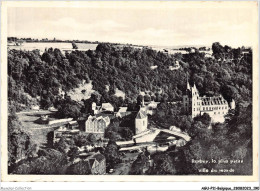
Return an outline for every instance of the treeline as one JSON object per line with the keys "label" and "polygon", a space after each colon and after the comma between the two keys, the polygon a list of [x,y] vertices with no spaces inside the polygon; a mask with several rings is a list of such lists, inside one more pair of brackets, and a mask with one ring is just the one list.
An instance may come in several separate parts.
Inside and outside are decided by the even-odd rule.
{"label": "treeline", "polygon": [[[242,49],[233,49],[227,46],[222,46],[218,43],[214,43],[212,47],[214,57],[205,57],[204,53],[194,52],[196,53],[168,55],[148,48],[139,49],[128,47],[119,48],[110,44],[99,44],[95,51],[74,51],[70,53],[62,54],[60,50],[50,48],[41,55],[38,51],[30,51],[8,50],[8,97],[9,101],[14,101],[20,104],[28,105],[32,102],[27,98],[30,96],[39,100],[42,108],[46,108],[52,105],[55,105],[57,100],[61,99],[60,92],[62,90],[66,92],[76,87],[84,80],[88,82],[92,80],[93,89],[97,91],[101,96],[101,102],[110,102],[114,105],[118,105],[118,98],[114,95],[116,88],[126,93],[125,103],[130,103],[135,102],[140,91],[146,91],[157,101],[161,101],[163,97],[167,97],[168,101],[172,101],[181,100],[186,87],[186,78],[190,79],[191,83],[195,82],[199,90],[203,94],[223,94],[226,99],[231,100],[232,97],[237,101],[250,101],[252,90],[252,52],[246,55],[242,54]],[[176,60],[180,60],[181,69],[173,71],[168,70],[169,66],[173,64]],[[219,61],[218,58],[228,55],[234,60],[225,60]],[[155,65],[159,68],[152,70],[150,67]],[[109,91],[106,90],[109,85]]]}

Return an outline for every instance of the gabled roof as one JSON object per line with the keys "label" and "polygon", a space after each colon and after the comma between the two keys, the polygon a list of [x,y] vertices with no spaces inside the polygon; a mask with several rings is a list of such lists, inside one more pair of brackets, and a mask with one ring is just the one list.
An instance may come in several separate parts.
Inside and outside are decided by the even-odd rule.
{"label": "gabled roof", "polygon": [[102,103],[102,108],[113,108],[113,106],[109,103]]}
{"label": "gabled roof", "polygon": [[216,97],[216,96],[214,97],[201,97],[202,103],[202,105],[210,105],[208,106],[213,105],[223,105],[227,104],[227,101],[221,96]]}
{"label": "gabled roof", "polygon": [[140,109],[136,116],[136,119],[142,119],[147,117],[146,113],[142,110]]}
{"label": "gabled roof", "polygon": [[106,123],[110,122],[110,118],[107,116],[105,117],[104,118],[104,119]]}

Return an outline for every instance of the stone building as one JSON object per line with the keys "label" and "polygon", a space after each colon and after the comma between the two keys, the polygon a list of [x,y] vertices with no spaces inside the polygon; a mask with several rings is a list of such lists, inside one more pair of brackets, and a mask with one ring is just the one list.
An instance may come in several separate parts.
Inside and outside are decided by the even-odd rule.
{"label": "stone building", "polygon": [[139,134],[147,130],[148,122],[148,117],[144,109],[142,108],[140,108],[140,109],[136,116],[135,121],[135,134]]}
{"label": "stone building", "polygon": [[192,88],[188,82],[187,83],[187,88],[186,93],[183,97],[183,107],[185,112],[186,112],[194,118],[194,117],[205,114],[206,112],[212,118],[212,122],[224,122],[224,116],[228,113],[229,109],[235,109],[235,101],[233,100],[229,103],[224,99],[222,95],[210,97],[203,96],[203,97],[200,96],[195,84]]}
{"label": "stone building", "polygon": [[85,132],[88,133],[96,134],[100,134],[100,136],[98,137],[103,138],[104,136],[105,129],[110,123],[110,119],[107,115],[107,117],[98,116],[100,117],[92,116],[90,115],[86,121],[85,124]]}

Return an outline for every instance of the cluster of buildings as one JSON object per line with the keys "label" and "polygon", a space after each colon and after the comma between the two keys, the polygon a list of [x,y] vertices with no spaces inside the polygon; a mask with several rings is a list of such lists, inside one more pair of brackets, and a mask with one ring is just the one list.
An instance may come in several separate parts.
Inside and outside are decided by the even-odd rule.
{"label": "cluster of buildings", "polygon": [[187,114],[191,115],[192,117],[193,118],[197,116],[204,115],[202,114],[207,113],[211,118],[213,123],[214,122],[224,122],[224,116],[228,113],[229,109],[235,109],[235,101],[233,100],[229,103],[224,99],[222,95],[210,97],[203,96],[201,97],[197,88],[195,84],[193,85],[195,86],[190,86],[189,82],[187,82],[187,86],[186,93],[183,97],[183,107]]}
{"label": "cluster of buildings", "polygon": [[[48,133],[47,137],[48,141],[48,143],[52,145],[57,142],[63,137],[67,140],[71,140],[73,136],[79,134],[80,130],[79,129],[79,125],[77,121],[73,121],[73,118],[70,118],[66,119],[62,119],[49,121],[48,124],[49,126],[54,128],[54,130]],[[44,116],[40,117],[45,119],[44,120],[49,117]]]}
{"label": "cluster of buildings", "polygon": [[97,105],[94,101],[92,104],[92,110],[94,115],[99,114],[103,112],[109,112],[113,113],[114,111],[114,106],[113,108],[112,104],[108,103],[102,103],[102,104],[101,106],[97,106]]}

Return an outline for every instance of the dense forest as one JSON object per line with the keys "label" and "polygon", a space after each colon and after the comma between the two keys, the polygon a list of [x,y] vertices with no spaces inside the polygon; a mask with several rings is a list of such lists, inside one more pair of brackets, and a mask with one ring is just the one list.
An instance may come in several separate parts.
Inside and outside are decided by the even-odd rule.
{"label": "dense forest", "polygon": [[[127,46],[120,47],[106,43],[102,43],[97,46],[96,50],[81,51],[75,50],[70,53],[63,54],[59,49],[50,48],[41,55],[38,50],[30,51],[8,50],[8,101],[9,105],[8,128],[8,139],[9,161],[10,165],[14,164],[16,158],[25,158],[29,156],[32,158],[35,153],[36,147],[30,140],[30,135],[23,131],[15,113],[28,108],[33,104],[38,104],[45,109],[51,106],[58,108],[57,117],[72,117],[76,119],[84,113],[88,113],[92,100],[98,103],[109,102],[116,108],[127,104],[133,111],[140,91],[146,92],[145,98],[162,102],[158,107],[156,115],[148,119],[161,126],[176,125],[191,135],[193,139],[182,151],[166,151],[161,159],[157,155],[153,156],[157,169],[150,169],[148,173],[153,174],[157,172],[163,174],[177,174],[182,171],[188,174],[198,173],[199,166],[187,162],[192,158],[203,158],[213,156],[224,156],[228,158],[246,158],[245,162],[241,165],[241,169],[247,168],[252,170],[252,130],[252,49],[236,48],[236,49],[213,42],[212,48],[213,54],[209,58],[205,53],[198,50],[185,54],[177,53],[173,55],[147,48],[139,49]],[[212,128],[208,130],[208,116],[193,119],[181,113],[181,105],[173,105],[167,102],[181,101],[185,91],[187,78],[191,84],[195,83],[201,95],[211,95],[222,94],[227,101],[234,99],[237,106],[236,110],[229,113],[224,124],[213,124]],[[77,102],[73,100],[68,96],[63,97],[60,93],[62,91],[67,92],[79,86],[83,81],[91,82],[95,91],[88,100]],[[38,164],[45,163],[50,170],[56,169],[50,165],[56,164],[52,160],[52,155],[58,155],[56,163],[64,165],[64,152],[60,149],[41,152],[38,159],[31,160],[27,163]],[[117,126],[115,122],[106,132],[109,137],[117,137],[112,133]],[[115,96],[116,87],[127,95],[125,99]],[[180,64],[180,69],[173,71],[169,69],[177,60]],[[132,134],[128,129],[123,132],[118,130],[118,134],[124,135],[131,138]],[[141,164],[146,160],[147,156],[140,156],[135,164]],[[240,170],[236,173],[249,174],[252,172]],[[174,159],[180,165],[175,168],[172,164]],[[205,156],[205,151],[210,152],[210,156]],[[172,169],[163,169],[172,165]],[[72,157],[75,151],[71,148]],[[153,70],[151,66],[159,66]],[[132,174],[140,174],[133,170]],[[165,157],[164,164],[160,161]],[[181,166],[186,169],[178,170]],[[56,147],[61,148],[63,143]],[[113,142],[110,147],[115,147]],[[234,147],[230,148],[231,143]],[[166,164],[168,160],[170,165]]]}
{"label": "dense forest", "polygon": [[[147,94],[157,101],[160,101],[165,98],[170,101],[181,100],[186,86],[186,77],[191,83],[195,83],[202,94],[217,94],[221,93],[229,101],[232,97],[238,102],[243,101],[250,102],[252,90],[252,52],[250,49],[248,54],[242,54],[242,48],[234,49],[227,46],[222,46],[218,43],[214,43],[212,47],[213,53],[213,57],[205,57],[205,53],[197,51],[195,53],[170,55],[147,48],[139,49],[127,46],[122,48],[108,44],[99,44],[94,52],[90,50],[85,52],[76,50],[63,55],[59,49],[54,49],[50,48],[40,55],[39,51],[26,51],[12,50],[8,51],[8,97],[9,101],[15,101],[18,110],[23,108],[18,107],[29,105],[33,103],[29,98],[39,98],[40,104],[42,108],[46,108],[52,105],[57,105],[57,101],[60,100],[60,92],[61,90],[66,92],[76,87],[84,80],[88,82],[92,80],[93,89],[98,93],[100,102],[110,102],[115,106],[119,106],[125,103],[130,103],[135,101],[140,91],[147,91]],[[116,87],[127,95],[124,102],[114,95]],[[172,71],[168,70],[169,66],[173,65],[177,60],[181,63],[181,69]],[[154,65],[159,66],[155,69],[150,69]],[[110,86],[108,91],[106,86]]]}

